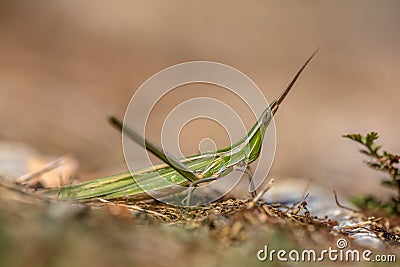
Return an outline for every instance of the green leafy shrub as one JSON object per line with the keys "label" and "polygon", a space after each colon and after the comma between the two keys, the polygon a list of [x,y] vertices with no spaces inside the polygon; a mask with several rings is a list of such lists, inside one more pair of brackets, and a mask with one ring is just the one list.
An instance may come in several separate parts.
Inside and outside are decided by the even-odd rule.
{"label": "green leafy shrub", "polygon": [[375,144],[375,142],[378,138],[378,134],[375,132],[371,132],[364,136],[357,134],[350,134],[342,136],[348,138],[361,144],[364,148],[359,151],[368,156],[367,165],[376,170],[381,171],[386,173],[388,177],[382,180],[382,185],[393,189],[395,192],[391,199],[387,201],[378,200],[375,196],[360,196],[353,199],[352,202],[360,208],[365,210],[376,211],[384,211],[389,214],[400,214],[400,174],[399,167],[400,155],[391,153],[381,149],[380,145]]}

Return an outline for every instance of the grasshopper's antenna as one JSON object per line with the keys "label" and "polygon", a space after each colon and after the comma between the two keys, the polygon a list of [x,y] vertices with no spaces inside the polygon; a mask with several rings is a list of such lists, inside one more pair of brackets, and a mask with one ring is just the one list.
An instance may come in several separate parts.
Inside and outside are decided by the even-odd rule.
{"label": "grasshopper's antenna", "polygon": [[286,97],[301,74],[308,64],[319,50],[319,48],[317,48],[298,71],[292,80],[287,87],[276,101],[275,104],[272,109],[272,113],[276,113],[280,105]]}

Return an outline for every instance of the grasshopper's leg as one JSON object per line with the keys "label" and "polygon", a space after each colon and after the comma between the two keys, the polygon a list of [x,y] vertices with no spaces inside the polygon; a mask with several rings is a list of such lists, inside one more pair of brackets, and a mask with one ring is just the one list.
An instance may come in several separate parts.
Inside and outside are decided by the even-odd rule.
{"label": "grasshopper's leg", "polygon": [[128,127],[124,125],[124,123],[115,117],[111,116],[109,118],[110,123],[116,127],[122,132],[126,134],[130,139],[150,152],[168,165],[184,177],[190,181],[196,181],[198,178],[195,173],[191,170],[183,163],[171,155],[167,155],[163,149],[156,146],[150,142]]}
{"label": "grasshopper's leg", "polygon": [[181,201],[184,203],[189,207],[190,205],[192,196],[194,191],[197,187],[197,185],[201,184],[202,183],[214,181],[218,179],[220,177],[210,177],[206,178],[203,178],[199,180],[192,182],[189,184],[188,193],[184,199]]}
{"label": "grasshopper's leg", "polygon": [[249,180],[250,194],[253,199],[257,194],[257,193],[255,189],[254,183],[252,177],[253,179],[253,174],[249,166],[248,165],[246,166],[238,166],[234,168],[235,171],[239,171],[244,173],[247,174]]}

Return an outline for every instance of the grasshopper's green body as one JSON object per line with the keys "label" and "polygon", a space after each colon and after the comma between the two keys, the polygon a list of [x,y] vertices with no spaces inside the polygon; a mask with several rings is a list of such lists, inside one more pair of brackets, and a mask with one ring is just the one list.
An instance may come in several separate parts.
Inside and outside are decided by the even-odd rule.
{"label": "grasshopper's green body", "polygon": [[194,155],[181,160],[178,164],[183,164],[192,175],[190,177],[179,171],[169,162],[160,164],[130,172],[110,176],[74,185],[66,186],[56,190],[51,190],[47,192],[54,196],[56,195],[59,199],[68,200],[90,201],[98,198],[109,199],[127,198],[140,200],[152,198],[146,192],[152,191],[157,193],[157,195],[167,195],[176,192],[176,185],[182,186],[186,186],[205,178],[218,178],[226,175],[232,171],[236,167],[249,164],[256,160],[260,154],[263,140],[266,129],[278,109],[280,104],[286,96],[303,70],[315,54],[315,51],[298,72],[278,100],[274,101],[263,113],[247,135],[242,139],[233,145],[210,153]]}
{"label": "grasshopper's green body", "polygon": [[[191,181],[180,174],[167,164],[163,163],[146,168],[140,169],[131,173],[129,172],[110,176],[74,185],[68,186],[52,191],[52,193],[57,193],[60,199],[84,200],[91,200],[95,198],[112,199],[127,197],[134,199],[146,199],[150,197],[144,192],[149,190],[158,191],[160,195],[170,193],[171,189],[166,187],[165,181],[182,186],[188,186]],[[221,149],[215,152],[191,156],[181,161],[184,164],[197,175],[199,179],[213,177],[221,177],[231,172],[234,167],[244,161],[248,164],[254,161],[259,156],[264,134],[267,126],[272,118],[272,109],[268,108],[249,132],[247,136],[235,144],[229,147]],[[276,101],[269,106],[273,107]],[[165,179],[164,182],[161,178]]]}

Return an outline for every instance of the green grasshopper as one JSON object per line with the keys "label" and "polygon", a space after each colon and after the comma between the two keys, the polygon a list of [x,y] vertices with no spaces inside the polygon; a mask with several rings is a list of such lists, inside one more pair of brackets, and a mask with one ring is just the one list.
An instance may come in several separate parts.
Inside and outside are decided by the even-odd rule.
{"label": "green grasshopper", "polygon": [[153,198],[147,193],[150,190],[157,193],[158,196],[165,196],[170,195],[176,192],[177,185],[181,187],[192,187],[200,183],[213,181],[228,174],[234,170],[251,163],[259,157],[265,132],[267,127],[278,110],[280,105],[286,97],[302,72],[317,52],[317,49],[307,60],[299,70],[279,98],[271,103],[265,110],[257,121],[245,137],[234,144],[228,147],[220,149],[214,152],[189,156],[184,159],[177,159],[167,155],[163,150],[158,148],[131,130],[123,125],[120,121],[113,117],[110,120],[112,124],[122,131],[130,138],[144,147],[164,162],[160,164],[124,173],[114,175],[74,185],[64,186],[56,190],[51,190],[47,192],[60,199],[65,200],[92,201],[100,198],[108,200],[126,198],[133,200],[145,200]]}

